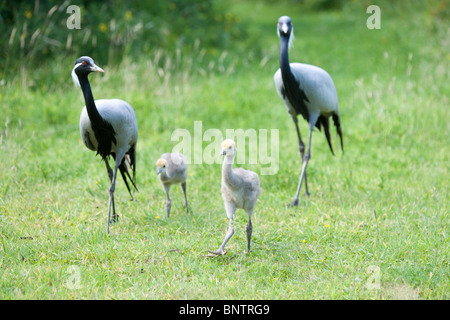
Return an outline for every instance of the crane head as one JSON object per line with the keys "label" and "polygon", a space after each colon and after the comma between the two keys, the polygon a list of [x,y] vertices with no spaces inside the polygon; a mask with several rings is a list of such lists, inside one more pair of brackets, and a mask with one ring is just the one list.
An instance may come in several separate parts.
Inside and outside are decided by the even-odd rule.
{"label": "crane head", "polygon": [[72,71],[72,78],[76,86],[80,86],[79,80],[79,76],[82,75],[86,75],[92,72],[104,72],[104,70],[96,65],[94,61],[91,57],[86,56],[82,56],[76,60],[75,65]]}
{"label": "crane head", "polygon": [[234,155],[236,151],[236,146],[234,141],[230,139],[227,139],[223,141],[221,145],[222,149],[221,155],[226,156],[234,156]]}
{"label": "crane head", "polygon": [[158,159],[156,163],[157,171],[157,175],[158,175],[166,170],[167,165],[167,161],[165,159],[159,158],[161,159]]}
{"label": "crane head", "polygon": [[283,16],[279,18],[278,22],[277,31],[278,37],[288,37],[289,39],[289,47],[293,47],[294,35],[294,30],[291,18],[287,16]]}

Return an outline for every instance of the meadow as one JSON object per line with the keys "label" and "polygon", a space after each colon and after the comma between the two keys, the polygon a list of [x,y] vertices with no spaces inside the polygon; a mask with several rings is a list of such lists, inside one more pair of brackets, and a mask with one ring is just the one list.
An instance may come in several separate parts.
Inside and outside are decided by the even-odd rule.
{"label": "meadow", "polygon": [[[335,8],[322,9],[306,5],[311,2],[228,1],[227,11],[216,19],[236,18],[231,22],[247,28],[228,40],[227,47],[220,50],[204,46],[199,29],[198,40],[183,49],[154,47],[143,55],[127,52],[120,61],[106,63],[96,56],[106,57],[100,49],[75,52],[41,62],[36,58],[30,63],[17,61],[9,54],[10,67],[1,65],[0,96],[0,299],[391,299],[449,299],[449,188],[448,177],[450,146],[450,55],[449,2],[443,1],[392,3],[388,1],[354,2]],[[234,235],[227,244],[228,254],[208,259],[206,249],[218,249],[229,226],[220,192],[221,164],[190,164],[187,185],[190,213],[184,212],[181,188],[171,189],[172,211],[170,218],[165,217],[165,195],[157,179],[155,163],[161,153],[170,152],[178,142],[171,139],[175,129],[187,129],[194,137],[194,121],[201,121],[203,133],[208,129],[279,130],[278,172],[261,176],[262,163],[238,165],[259,173],[263,191],[255,208],[251,254],[246,254],[245,211],[237,210]],[[338,90],[345,152],[341,152],[334,128],[330,131],[336,156],[332,156],[322,132],[313,132],[311,158],[308,168],[309,198],[302,189],[299,207],[290,208],[285,205],[293,199],[302,165],[294,125],[275,89],[272,77],[278,67],[279,40],[276,33],[277,19],[287,13],[293,20],[296,39],[289,60],[314,64],[328,70]],[[116,184],[116,206],[121,220],[111,225],[109,237],[105,233],[109,182],[103,161],[81,143],[78,122],[84,101],[80,89],[74,87],[70,74],[77,57],[89,54],[106,73],[89,75],[95,99],[116,97],[127,101],[135,108],[139,129],[137,149],[137,187],[133,202],[121,180]],[[376,3],[381,9],[381,29],[367,29],[367,6]],[[300,130],[306,138],[308,124],[300,118]],[[210,142],[203,139],[203,150]]]}

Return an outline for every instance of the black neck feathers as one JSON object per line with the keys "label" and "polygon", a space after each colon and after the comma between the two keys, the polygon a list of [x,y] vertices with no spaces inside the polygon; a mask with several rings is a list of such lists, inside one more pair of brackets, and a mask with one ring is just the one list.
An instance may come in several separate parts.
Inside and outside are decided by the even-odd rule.
{"label": "black neck feathers", "polygon": [[309,113],[307,107],[305,103],[309,101],[305,93],[301,88],[301,85],[292,72],[289,61],[288,52],[289,36],[280,36],[280,68],[283,82],[285,90],[285,95],[297,113],[302,115],[305,120],[309,121]]}
{"label": "black neck feathers", "polygon": [[115,131],[111,124],[102,118],[96,106],[87,75],[83,74],[78,76],[80,84],[84,97],[87,111],[91,124],[92,130],[94,131],[95,137],[98,142],[97,153],[105,160],[111,153],[112,143],[116,144]]}

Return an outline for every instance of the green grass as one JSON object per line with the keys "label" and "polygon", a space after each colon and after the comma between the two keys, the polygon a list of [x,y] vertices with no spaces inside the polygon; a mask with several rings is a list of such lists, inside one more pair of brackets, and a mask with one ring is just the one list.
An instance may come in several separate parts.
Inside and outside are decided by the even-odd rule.
{"label": "green grass", "polygon": [[[116,204],[121,220],[112,226],[108,237],[105,233],[109,181],[101,159],[85,148],[79,136],[78,122],[83,100],[79,88],[73,88],[70,72],[76,57],[31,69],[18,70],[16,78],[8,79],[0,86],[0,299],[449,299],[449,248],[448,237],[449,183],[449,54],[444,48],[450,41],[446,24],[418,5],[406,8],[391,7],[382,1],[382,30],[367,30],[365,20],[368,16],[363,5],[348,6],[339,11],[303,11],[295,6],[288,11],[295,24],[296,43],[290,52],[290,60],[317,64],[330,72],[338,89],[344,138],[345,153],[338,152],[338,138],[333,134],[336,157],[330,154],[322,132],[313,133],[312,157],[308,169],[311,197],[301,196],[299,208],[285,208],[294,195],[301,164],[294,126],[275,90],[272,77],[278,66],[278,39],[276,35],[276,19],[287,11],[280,5],[260,5],[250,13],[246,2],[233,1],[229,12],[239,13],[251,30],[250,43],[259,41],[261,49],[250,50],[247,56],[234,56],[232,47],[222,59],[209,60],[198,52],[171,53],[171,59],[165,59],[162,50],[136,61],[126,58],[119,66],[104,66],[100,60],[95,62],[107,72],[90,76],[94,98],[116,97],[129,101],[138,117],[137,180],[139,191],[131,202],[124,185],[119,181],[116,190]],[[218,249],[228,227],[220,191],[221,165],[190,165],[188,187],[191,214],[184,213],[181,188],[172,188],[173,205],[170,220],[165,217],[165,197],[156,177],[155,162],[160,154],[171,150],[177,142],[171,141],[171,133],[178,128],[184,128],[193,133],[194,121],[202,121],[203,129],[279,129],[280,167],[276,175],[260,176],[263,191],[255,210],[252,252],[246,255],[245,213],[237,210],[235,234],[228,244],[228,255],[206,259],[206,249]],[[260,173],[260,164],[244,166]],[[306,135],[308,125],[301,119],[301,131]]]}

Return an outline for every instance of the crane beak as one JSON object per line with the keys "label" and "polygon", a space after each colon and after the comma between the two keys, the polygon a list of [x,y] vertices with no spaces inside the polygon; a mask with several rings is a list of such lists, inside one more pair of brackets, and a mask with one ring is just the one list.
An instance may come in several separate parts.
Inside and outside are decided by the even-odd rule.
{"label": "crane beak", "polygon": [[91,68],[91,71],[94,72],[99,72],[103,73],[104,71],[103,69],[94,64]]}
{"label": "crane beak", "polygon": [[285,34],[289,33],[288,32],[288,27],[286,23],[283,23],[281,26],[281,31]]}

